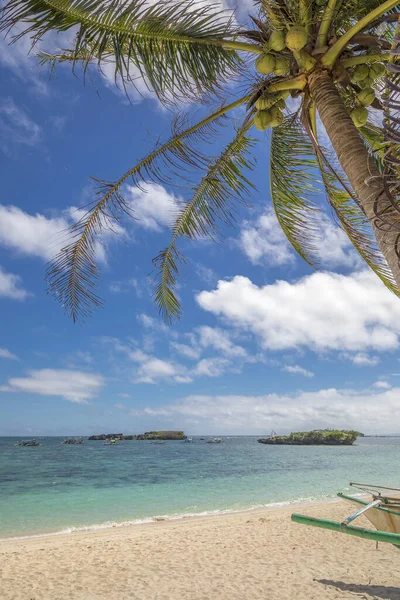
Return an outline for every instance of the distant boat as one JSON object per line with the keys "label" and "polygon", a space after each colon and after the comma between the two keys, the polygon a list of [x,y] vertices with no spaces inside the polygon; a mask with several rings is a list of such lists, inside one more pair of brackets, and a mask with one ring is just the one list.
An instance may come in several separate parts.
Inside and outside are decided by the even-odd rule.
{"label": "distant boat", "polygon": [[83,444],[84,442],[85,441],[81,438],[67,438],[60,443],[63,444],[70,445]]}
{"label": "distant boat", "polygon": [[212,438],[208,440],[207,439],[207,443],[218,444],[223,442],[224,441],[220,438]]}
{"label": "distant boat", "polygon": [[33,439],[29,440],[23,440],[15,443],[14,445],[17,446],[29,447],[34,446],[39,446],[41,445],[36,439]]}
{"label": "distant boat", "polygon": [[192,437],[188,437],[182,441],[184,442],[182,443],[194,443],[194,441]]}
{"label": "distant boat", "polygon": [[156,441],[152,441],[151,444],[160,445],[164,444],[166,442],[157,440]]}
{"label": "distant boat", "polygon": [[103,445],[116,445],[122,442],[121,441],[121,440],[117,438],[113,439],[104,440]]}
{"label": "distant boat", "polygon": [[[336,531],[359,537],[376,541],[391,543],[400,548],[400,495],[396,494],[393,496],[391,492],[400,492],[400,489],[375,485],[351,483],[349,485],[371,494],[371,500],[367,502],[357,497],[348,496],[338,492],[338,496],[343,499],[349,501],[357,506],[357,511],[340,523],[334,521],[310,517],[297,514],[292,514],[292,520],[295,522]],[[376,530],[355,527],[349,524],[363,514],[374,526]]]}

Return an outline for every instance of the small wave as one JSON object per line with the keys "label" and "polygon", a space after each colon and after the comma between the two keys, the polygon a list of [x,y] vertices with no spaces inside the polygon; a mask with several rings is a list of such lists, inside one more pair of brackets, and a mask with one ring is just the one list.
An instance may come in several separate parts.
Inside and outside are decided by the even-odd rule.
{"label": "small wave", "polygon": [[283,508],[287,506],[293,506],[313,503],[332,502],[340,501],[339,499],[331,496],[319,496],[317,497],[309,497],[292,500],[262,504],[257,504],[246,508],[224,509],[209,510],[196,513],[183,513],[171,515],[160,515],[118,522],[114,521],[108,521],[101,523],[89,525],[75,526],[70,526],[58,531],[18,536],[0,538],[0,542],[15,541],[21,541],[29,539],[37,539],[63,535],[68,535],[76,533],[80,533],[132,526],[136,526],[169,521],[177,521],[186,519],[245,513],[265,509],[274,509]]}

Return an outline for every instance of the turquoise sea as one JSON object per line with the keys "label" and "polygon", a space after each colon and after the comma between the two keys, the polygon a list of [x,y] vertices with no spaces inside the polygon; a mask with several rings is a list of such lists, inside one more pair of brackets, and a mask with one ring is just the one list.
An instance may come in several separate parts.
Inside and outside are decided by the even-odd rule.
{"label": "turquoise sea", "polygon": [[172,441],[158,446],[145,441],[127,441],[115,446],[107,446],[98,441],[87,441],[82,445],[61,445],[62,438],[43,438],[41,447],[14,447],[15,438],[0,438],[0,538],[74,531],[78,529],[107,527],[116,524],[145,521],[155,517],[168,517],[240,510],[274,504],[333,498],[338,490],[345,491],[350,480],[400,487],[400,438],[361,438],[351,447],[297,446],[266,446],[257,443],[257,437],[224,437],[224,444],[208,444],[196,437],[194,444]]}

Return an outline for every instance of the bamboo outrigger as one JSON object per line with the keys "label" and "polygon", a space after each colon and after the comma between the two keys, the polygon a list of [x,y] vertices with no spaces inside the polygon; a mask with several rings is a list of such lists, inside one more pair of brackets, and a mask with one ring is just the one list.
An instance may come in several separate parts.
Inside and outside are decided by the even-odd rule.
{"label": "bamboo outrigger", "polygon": [[[328,529],[371,540],[390,543],[400,547],[400,496],[396,495],[387,495],[387,492],[400,492],[400,489],[351,482],[349,485],[371,494],[372,499],[368,502],[357,497],[349,496],[338,492],[338,496],[343,499],[351,502],[358,507],[357,511],[349,516],[344,521],[340,522],[316,518],[298,514],[292,514],[292,521],[302,524]],[[358,519],[363,513],[372,524],[376,527],[377,531],[370,529],[355,527],[349,524]]]}

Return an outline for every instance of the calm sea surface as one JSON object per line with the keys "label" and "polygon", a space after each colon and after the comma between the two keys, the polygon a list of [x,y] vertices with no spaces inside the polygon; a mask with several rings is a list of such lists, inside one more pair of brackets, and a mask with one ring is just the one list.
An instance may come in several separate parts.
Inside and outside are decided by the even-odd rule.
{"label": "calm sea surface", "polygon": [[255,437],[225,437],[223,444],[209,444],[194,437],[195,443],[169,442],[158,446],[145,441],[127,441],[115,446],[107,446],[98,441],[87,441],[82,445],[61,445],[62,438],[42,438],[40,447],[14,447],[15,438],[0,438],[0,537],[21,536],[103,526],[129,521],[145,520],[157,516],[173,516],[245,509],[270,504],[335,497],[337,491],[345,491],[350,480],[400,487],[400,438],[361,438],[351,447],[297,446],[267,446],[258,444]]}

